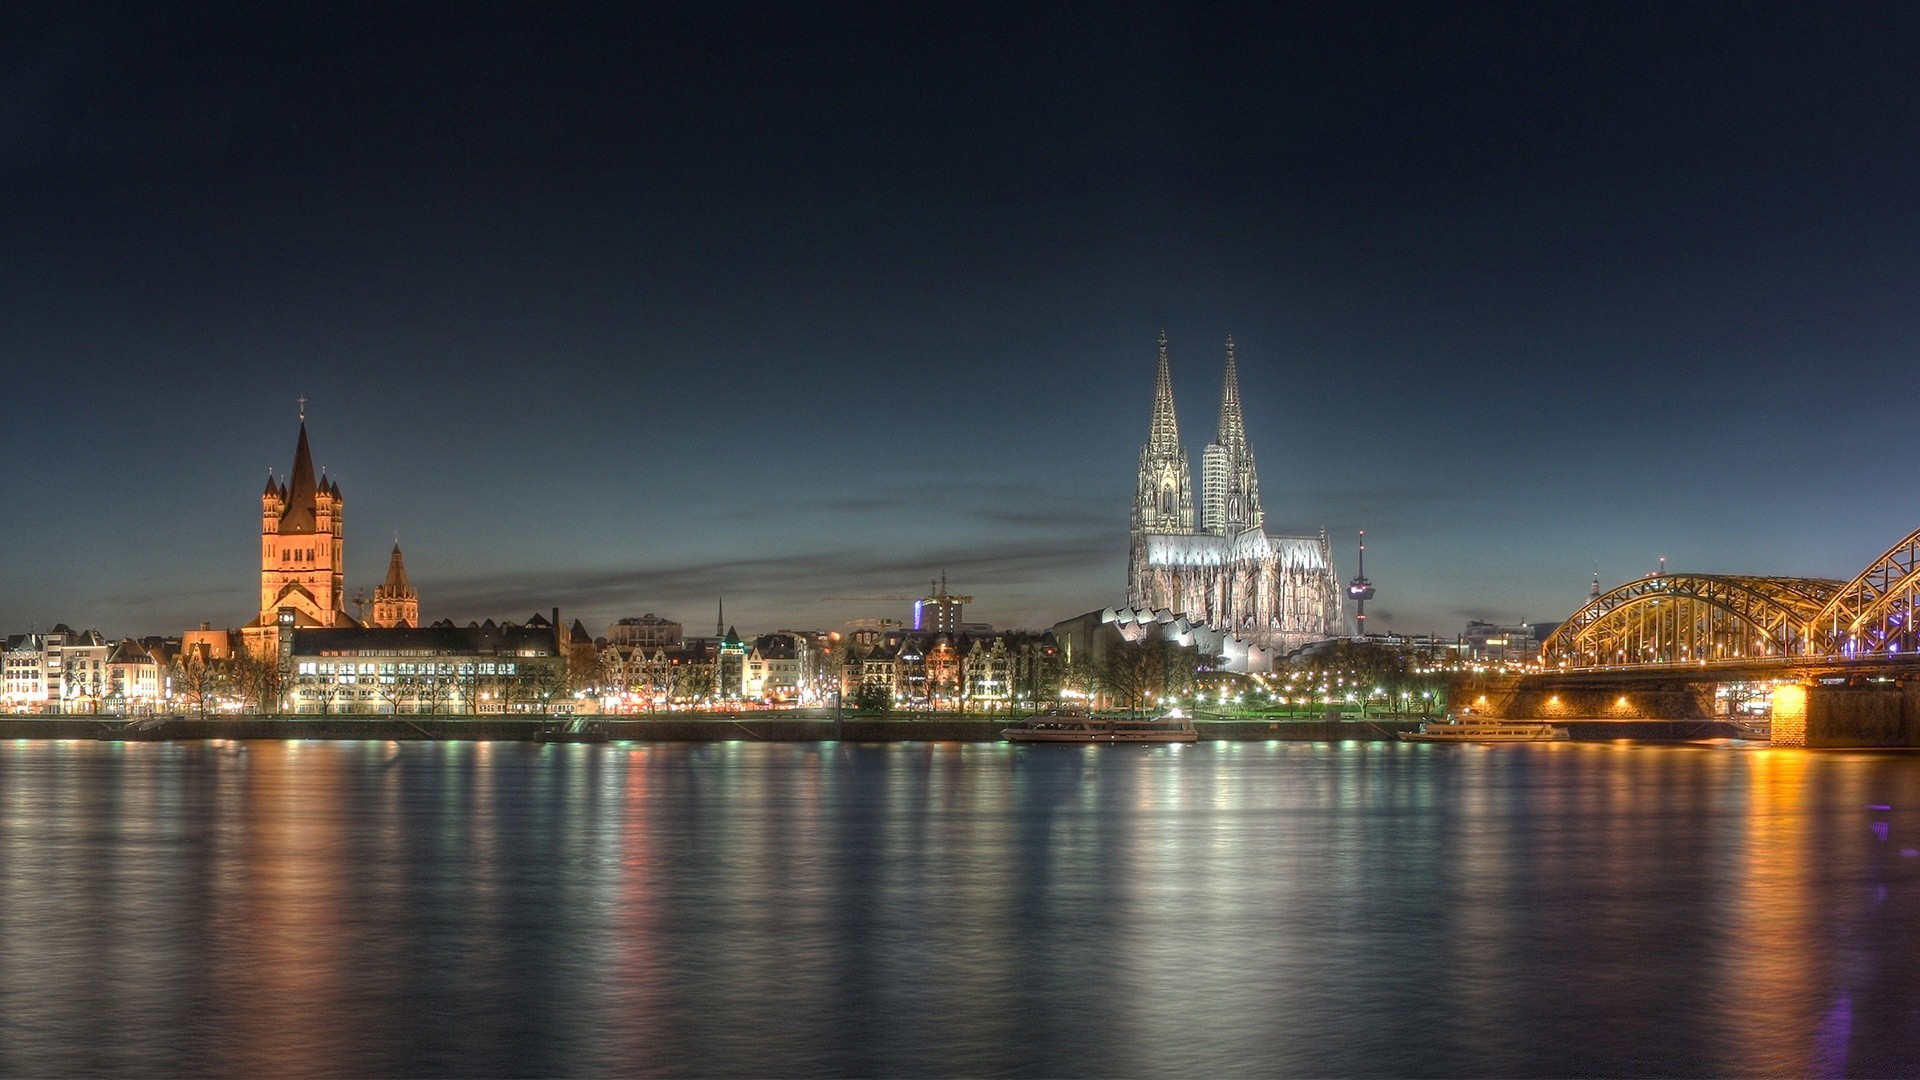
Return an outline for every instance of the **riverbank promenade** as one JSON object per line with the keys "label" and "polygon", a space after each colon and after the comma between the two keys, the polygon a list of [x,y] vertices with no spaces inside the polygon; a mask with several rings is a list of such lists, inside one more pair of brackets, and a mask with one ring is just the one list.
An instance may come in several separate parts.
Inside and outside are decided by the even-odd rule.
{"label": "riverbank promenade", "polygon": [[[474,716],[425,715],[180,717],[22,716],[0,718],[0,739],[73,739],[118,741],[239,740],[548,741],[567,728],[584,726],[614,742],[846,741],[879,743],[929,741],[994,742],[1014,720],[997,716],[947,716],[902,713],[841,718],[763,714],[691,713],[656,717]],[[1418,727],[1417,718],[1312,720],[1200,718],[1194,722],[1202,741],[1267,741],[1386,742]],[[1636,739],[1666,741],[1732,737],[1730,725],[1701,721],[1575,722],[1569,725],[1578,740]]]}

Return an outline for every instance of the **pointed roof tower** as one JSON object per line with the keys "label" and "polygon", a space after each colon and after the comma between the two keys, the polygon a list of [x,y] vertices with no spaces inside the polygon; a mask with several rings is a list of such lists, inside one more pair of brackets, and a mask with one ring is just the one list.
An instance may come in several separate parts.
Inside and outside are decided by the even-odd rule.
{"label": "pointed roof tower", "polygon": [[413,594],[407,577],[400,545],[396,540],[391,554],[389,567],[383,588],[388,595],[396,598]]}
{"label": "pointed roof tower", "polygon": [[1149,442],[1147,448],[1150,454],[1171,454],[1182,450],[1180,442],[1171,383],[1167,337],[1163,328],[1159,336],[1155,394],[1153,403]]}
{"label": "pointed roof tower", "polygon": [[1232,456],[1237,457],[1247,451],[1247,444],[1239,392],[1234,341],[1230,335],[1226,341],[1226,364],[1217,438],[1216,443]]}
{"label": "pointed roof tower", "polygon": [[304,416],[303,406],[293,466],[285,497],[287,504],[281,519],[280,530],[281,534],[313,532],[316,527],[314,511],[315,496],[318,489]]}

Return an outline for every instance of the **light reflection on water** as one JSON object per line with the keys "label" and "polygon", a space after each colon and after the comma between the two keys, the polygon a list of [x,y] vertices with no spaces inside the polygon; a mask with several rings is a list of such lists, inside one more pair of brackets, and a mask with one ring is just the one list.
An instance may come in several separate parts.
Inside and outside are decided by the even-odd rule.
{"label": "light reflection on water", "polygon": [[1920,1059],[1920,756],[1608,746],[1486,747],[1214,743],[1182,748],[756,744],[564,746],[366,742],[127,744],[13,742],[0,747],[0,1074],[177,1073],[225,1075],[876,1074],[894,1075],[1565,1074],[1914,1075]]}

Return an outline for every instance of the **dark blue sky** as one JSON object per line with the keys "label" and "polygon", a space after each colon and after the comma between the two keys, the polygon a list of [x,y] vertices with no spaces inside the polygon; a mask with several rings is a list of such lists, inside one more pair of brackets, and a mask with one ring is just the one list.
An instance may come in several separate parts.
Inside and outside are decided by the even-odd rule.
{"label": "dark blue sky", "polygon": [[901,613],[902,604],[821,603],[821,596],[911,594],[944,568],[981,620],[1033,626],[1123,599],[1127,511],[1149,409],[1155,334],[1168,330],[1184,435],[1196,460],[1215,423],[1224,337],[1234,335],[1270,528],[1333,531],[1350,575],[1353,529],[1368,529],[1376,627],[1454,632],[1467,617],[1560,619],[1580,603],[1593,568],[1608,585],[1653,567],[1847,577],[1920,522],[1910,434],[1920,375],[1920,8],[1901,6],[1100,5],[1014,9],[862,7],[674,15],[625,5],[44,7],[0,16],[0,630],[62,620],[124,634],[238,623],[253,615],[260,483],[292,460],[295,396],[307,394],[315,454],[346,490],[350,591],[375,585],[397,529],[428,618],[518,617],[557,604],[591,624],[652,610],[704,627],[718,591],[744,630]]}

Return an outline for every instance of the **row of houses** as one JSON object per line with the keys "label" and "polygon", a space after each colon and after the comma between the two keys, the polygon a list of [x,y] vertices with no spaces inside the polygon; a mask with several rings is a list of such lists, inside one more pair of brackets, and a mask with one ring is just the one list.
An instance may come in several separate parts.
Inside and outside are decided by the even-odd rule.
{"label": "row of houses", "polygon": [[202,628],[177,639],[108,640],[96,631],[77,632],[66,626],[7,638],[1,659],[6,712],[133,715],[169,711],[253,711],[309,714],[499,713],[695,707],[734,702],[800,706],[859,700],[901,708],[992,709],[1047,700],[1058,694],[1063,670],[1062,653],[1051,632],[952,633],[780,631],[745,640],[733,628],[714,638],[685,639],[674,647],[594,641],[578,621],[566,627],[555,614],[525,620],[424,626],[279,627],[277,656],[250,655],[241,632]]}
{"label": "row of houses", "polygon": [[831,698],[829,662],[838,635],[819,631],[780,631],[745,640],[731,627],[718,637],[683,639],[669,645],[656,640],[645,644],[609,640],[600,645],[593,682],[594,692],[611,708],[679,707],[726,701],[748,701],[779,705],[814,705]]}
{"label": "row of houses", "polygon": [[159,638],[109,640],[95,630],[76,631],[61,623],[51,630],[7,637],[0,653],[0,670],[5,676],[0,701],[9,713],[149,713],[165,701],[170,689],[169,673],[179,640]]}
{"label": "row of houses", "polygon": [[895,708],[989,710],[1048,700],[1058,695],[1064,671],[1062,654],[1053,634],[1015,631],[980,634],[933,634],[897,631],[850,640],[841,660],[840,692],[848,699],[881,695]]}

